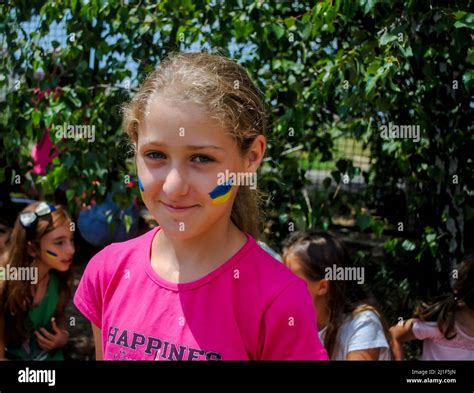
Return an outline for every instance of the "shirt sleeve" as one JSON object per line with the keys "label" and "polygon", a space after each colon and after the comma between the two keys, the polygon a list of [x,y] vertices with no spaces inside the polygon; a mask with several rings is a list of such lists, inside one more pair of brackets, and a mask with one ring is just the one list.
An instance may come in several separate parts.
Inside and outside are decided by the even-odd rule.
{"label": "shirt sleeve", "polygon": [[303,280],[295,280],[284,289],[270,305],[265,312],[263,319],[263,324],[260,335],[260,355],[259,360],[328,360],[327,354],[319,338],[317,329],[315,309],[306,285]]}
{"label": "shirt sleeve", "polygon": [[354,317],[352,322],[353,328],[353,332],[350,337],[347,352],[377,348],[389,348],[389,344],[385,335],[382,324],[378,315],[371,311],[364,311]]}
{"label": "shirt sleeve", "polygon": [[436,322],[425,322],[418,319],[413,320],[412,330],[415,337],[419,340],[426,340],[424,339],[439,337],[441,334]]}
{"label": "shirt sleeve", "polygon": [[74,304],[83,315],[95,325],[100,328],[101,328],[103,301],[103,295],[106,288],[106,284],[104,280],[105,274],[105,266],[104,266],[107,254],[106,249],[104,249],[93,257],[89,262],[84,272],[74,296]]}

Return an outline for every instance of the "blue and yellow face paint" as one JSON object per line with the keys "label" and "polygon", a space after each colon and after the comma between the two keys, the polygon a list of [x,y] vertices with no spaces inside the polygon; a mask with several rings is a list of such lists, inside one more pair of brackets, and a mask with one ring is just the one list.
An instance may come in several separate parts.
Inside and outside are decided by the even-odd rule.
{"label": "blue and yellow face paint", "polygon": [[209,193],[210,196],[212,200],[212,204],[213,204],[217,205],[225,203],[231,196],[233,191],[232,190],[232,181],[229,182],[221,185],[219,185],[210,192]]}
{"label": "blue and yellow face paint", "polygon": [[144,189],[143,185],[139,177],[138,178],[138,182],[140,193],[140,194],[143,200],[143,195]]}
{"label": "blue and yellow face paint", "polygon": [[50,258],[55,259],[58,257],[58,253],[57,255],[55,252],[48,250],[46,250],[46,253]]}

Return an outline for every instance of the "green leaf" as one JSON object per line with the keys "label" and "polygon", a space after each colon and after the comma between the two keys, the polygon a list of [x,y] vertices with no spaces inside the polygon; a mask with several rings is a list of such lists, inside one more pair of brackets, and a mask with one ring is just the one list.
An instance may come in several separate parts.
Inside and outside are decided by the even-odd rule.
{"label": "green leaf", "polygon": [[461,28],[465,27],[470,29],[474,29],[474,14],[472,13],[463,13],[463,15],[459,18],[456,17],[456,15],[460,17],[460,13],[456,13],[453,15],[455,15],[456,19],[458,19],[453,25],[457,28]]}
{"label": "green leaf", "polygon": [[363,9],[365,15],[372,11],[377,0],[360,0],[359,3],[360,5]]}
{"label": "green leaf", "polygon": [[34,126],[38,126],[40,124],[41,116],[41,112],[37,110],[34,110],[31,115],[32,117],[33,124]]}
{"label": "green leaf", "polygon": [[397,35],[396,35],[391,32],[385,32],[381,37],[379,41],[379,42],[381,46],[388,44],[388,43],[396,40],[397,39]]}
{"label": "green leaf", "polygon": [[474,70],[467,70],[463,75],[463,82],[467,89],[468,89],[471,87],[473,79],[474,79]]}
{"label": "green leaf", "polygon": [[285,31],[284,27],[279,24],[273,24],[272,27],[272,29],[275,34],[277,38],[278,39],[279,39],[284,35]]}
{"label": "green leaf", "polygon": [[378,69],[379,69],[381,64],[380,60],[377,59],[370,63],[368,67],[367,68],[367,72],[370,74],[375,74]]}
{"label": "green leaf", "polygon": [[75,195],[76,195],[75,190],[67,190],[66,193],[66,195],[68,202],[72,201]]}
{"label": "green leaf", "polygon": [[372,223],[372,219],[371,216],[367,215],[358,215],[356,218],[356,223],[359,228],[363,231],[368,228],[369,228]]}
{"label": "green leaf", "polygon": [[300,34],[303,41],[309,40],[308,39],[311,33],[312,27],[313,27],[311,23],[307,23],[303,29]]}
{"label": "green leaf", "polygon": [[403,36],[399,33],[403,34],[406,28],[406,25],[399,25],[389,31],[385,31],[383,35],[381,36],[379,40],[379,44],[382,46],[386,45],[389,43],[399,39],[399,34],[403,39]]}
{"label": "green leaf", "polygon": [[142,35],[146,34],[150,29],[150,25],[148,24],[142,24],[139,29],[139,34]]}
{"label": "green leaf", "polygon": [[416,249],[416,245],[412,242],[409,240],[404,240],[402,243],[402,248],[406,251],[412,251]]}
{"label": "green leaf", "polygon": [[76,96],[71,94],[71,95],[68,96],[69,100],[78,108],[80,108],[82,104],[81,103],[80,99]]}
{"label": "green leaf", "polygon": [[126,231],[128,234],[130,230],[133,222],[133,217],[131,215],[125,214],[123,218],[125,226]]}

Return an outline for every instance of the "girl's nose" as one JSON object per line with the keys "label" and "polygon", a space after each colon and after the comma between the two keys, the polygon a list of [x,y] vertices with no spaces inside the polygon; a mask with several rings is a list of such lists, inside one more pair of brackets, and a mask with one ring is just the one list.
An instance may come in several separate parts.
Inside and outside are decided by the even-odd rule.
{"label": "girl's nose", "polygon": [[183,173],[176,168],[172,168],[168,173],[166,177],[163,185],[163,189],[164,193],[168,195],[168,197],[179,196],[185,195],[188,191],[189,187]]}

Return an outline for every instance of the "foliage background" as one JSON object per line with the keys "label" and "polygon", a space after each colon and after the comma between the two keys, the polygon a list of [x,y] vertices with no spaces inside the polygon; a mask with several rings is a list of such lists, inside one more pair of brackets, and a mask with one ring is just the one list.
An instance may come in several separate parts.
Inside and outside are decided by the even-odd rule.
{"label": "foliage background", "polygon": [[[341,234],[352,248],[355,262],[366,267],[370,289],[380,302],[390,322],[409,317],[417,300],[449,290],[449,272],[473,246],[473,145],[472,106],[474,52],[472,45],[474,18],[471,1],[326,0],[322,1],[215,1],[193,0],[135,1],[69,0],[61,2],[30,0],[0,4],[0,39],[2,46],[0,81],[0,117],[1,133],[0,178],[2,189],[42,198],[64,198],[75,217],[83,206],[101,202],[110,191],[121,206],[127,208],[138,191],[123,182],[126,175],[133,177],[134,169],[121,128],[120,104],[131,98],[141,80],[170,52],[207,50],[227,54],[247,68],[265,94],[270,119],[268,154],[260,174],[260,186],[267,192],[265,229],[268,242],[277,249],[292,229],[330,228]],[[43,176],[31,173],[31,148],[42,136],[47,129],[60,152]],[[96,142],[57,140],[52,129],[62,123],[96,125]],[[399,139],[383,140],[379,128],[389,123],[421,126],[421,142]],[[358,165],[354,145],[370,160],[366,166]],[[324,176],[319,184],[311,179],[310,173]],[[342,140],[348,148],[339,149],[337,142]],[[13,180],[18,174],[22,180],[19,186]]]}

